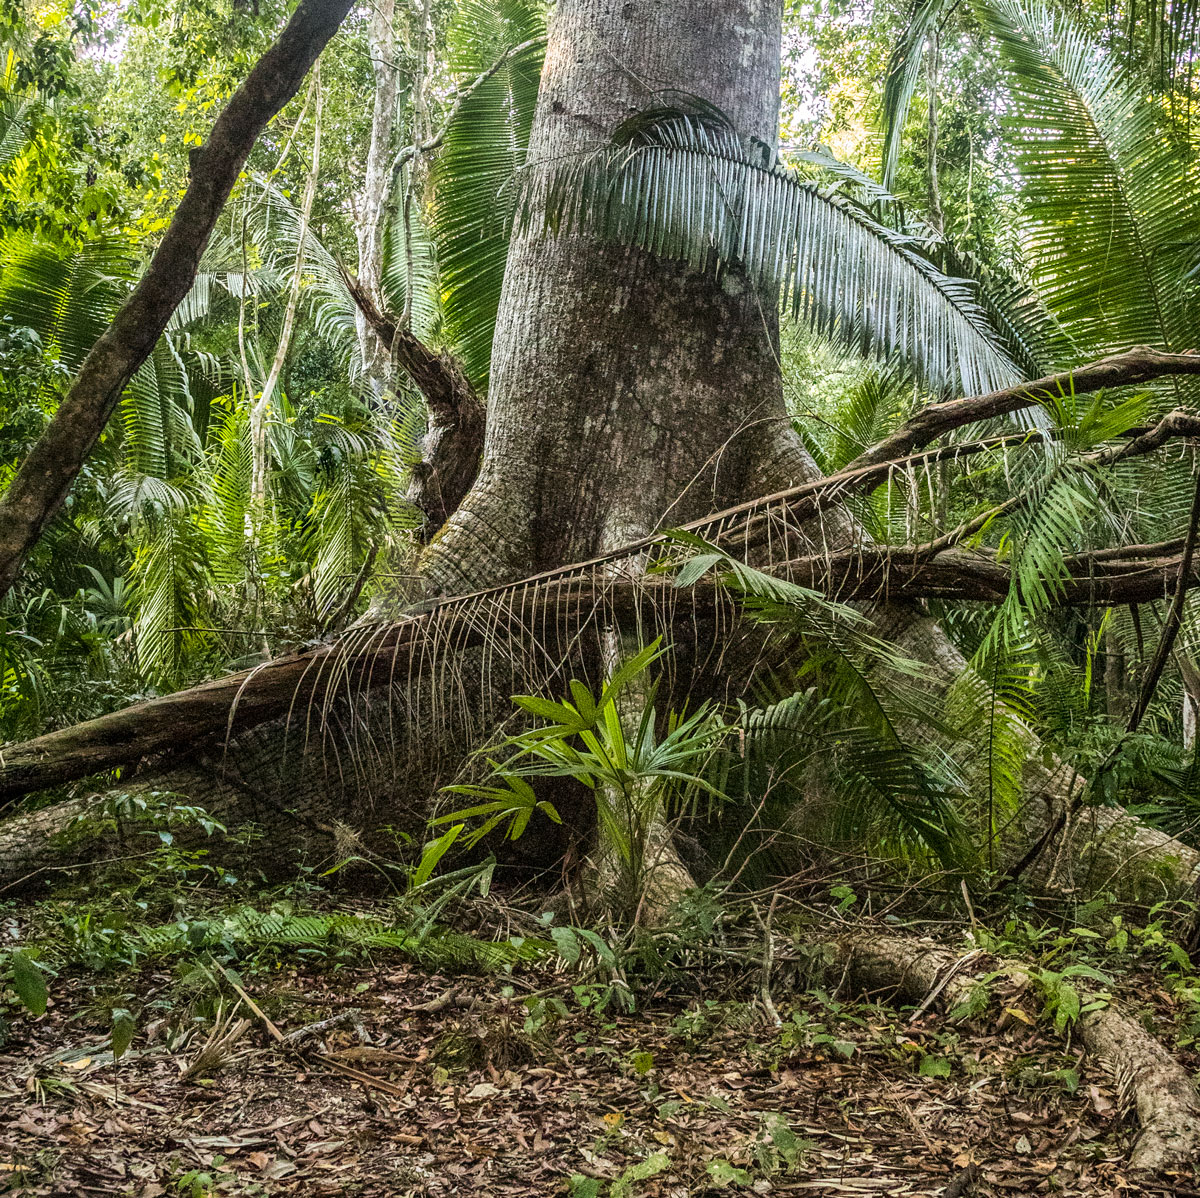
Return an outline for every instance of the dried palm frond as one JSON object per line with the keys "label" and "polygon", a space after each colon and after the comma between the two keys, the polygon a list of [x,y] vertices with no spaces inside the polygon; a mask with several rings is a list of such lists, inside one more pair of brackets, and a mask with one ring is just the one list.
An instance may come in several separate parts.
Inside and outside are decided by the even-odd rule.
{"label": "dried palm frond", "polygon": [[237,1056],[236,1049],[243,1036],[253,1025],[253,1020],[236,1017],[238,1003],[228,1008],[221,999],[214,1014],[212,1026],[204,1043],[196,1055],[182,1067],[181,1073],[184,1080],[199,1076],[209,1076],[230,1064]]}

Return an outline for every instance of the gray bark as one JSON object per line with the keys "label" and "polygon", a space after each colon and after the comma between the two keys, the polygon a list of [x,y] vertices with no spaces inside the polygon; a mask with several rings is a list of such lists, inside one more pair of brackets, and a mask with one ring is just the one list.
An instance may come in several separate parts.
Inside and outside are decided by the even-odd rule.
{"label": "gray bark", "polygon": [[[368,25],[368,45],[374,80],[371,132],[361,189],[356,199],[355,229],[358,246],[358,279],[374,303],[382,308],[383,237],[386,211],[390,196],[400,75],[394,24],[396,7],[395,0],[373,0]],[[377,396],[382,395],[388,384],[390,369],[389,352],[362,312],[356,313],[356,329],[360,356],[365,376]]]}
{"label": "gray bark", "polygon": [[[581,237],[540,236],[535,223],[511,246],[493,354],[483,466],[476,485],[426,554],[425,567],[435,591],[458,593],[588,557],[648,533],[748,498],[758,460],[787,423],[777,358],[774,308],[734,273],[723,280],[636,250]],[[652,4],[645,0],[566,0],[554,14],[529,155],[530,169],[599,147],[627,117],[687,93],[699,95],[726,112],[741,131],[773,143],[777,132],[780,13],[779,0],[705,0],[685,5]]]}

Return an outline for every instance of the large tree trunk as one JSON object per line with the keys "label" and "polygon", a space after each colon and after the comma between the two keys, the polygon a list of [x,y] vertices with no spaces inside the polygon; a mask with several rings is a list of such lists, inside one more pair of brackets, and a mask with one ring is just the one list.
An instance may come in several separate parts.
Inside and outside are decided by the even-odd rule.
{"label": "large tree trunk", "polygon": [[[548,237],[536,216],[510,246],[494,344],[483,462],[475,485],[426,553],[424,570],[435,591],[461,593],[590,557],[667,527],[761,494],[757,477],[764,450],[787,424],[779,365],[774,306],[737,272],[717,275],[588,236]],[[777,137],[782,8],[777,0],[697,0],[685,5],[641,0],[569,0],[559,6],[552,21],[526,168],[531,175],[606,145],[619,125],[639,112],[696,95],[725,113],[739,130],[773,145]],[[690,880],[674,852],[651,792],[597,799],[628,804],[627,823],[641,830],[631,845],[635,862],[613,873],[612,910],[655,919]],[[610,659],[614,646],[633,647],[633,636],[607,628],[600,657]],[[616,860],[614,845],[600,844],[598,858]]]}
{"label": "large tree trunk", "polygon": [[[757,476],[764,450],[787,425],[777,353],[774,308],[733,272],[722,280],[638,250],[582,237],[554,238],[540,234],[535,220],[511,246],[493,352],[484,459],[477,484],[426,554],[426,571],[436,591],[459,593],[591,556],[664,526],[688,520],[759,493]],[[686,5],[620,0],[564,0],[554,14],[529,154],[529,170],[604,146],[617,126],[635,113],[695,94],[724,111],[742,132],[773,144],[777,134],[780,25],[779,0],[694,0]]]}

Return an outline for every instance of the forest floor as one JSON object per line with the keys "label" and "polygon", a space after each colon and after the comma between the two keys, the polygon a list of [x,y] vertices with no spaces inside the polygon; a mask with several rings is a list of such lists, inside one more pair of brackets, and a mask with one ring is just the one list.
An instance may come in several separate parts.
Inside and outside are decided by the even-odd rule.
{"label": "forest floor", "polygon": [[[1138,1180],[1124,1166],[1135,1127],[1112,1083],[1070,1040],[1054,1033],[1029,998],[1001,1000],[970,1023],[837,998],[794,979],[785,960],[772,973],[770,995],[783,1026],[767,1014],[760,968],[733,959],[642,989],[633,1010],[621,1010],[614,990],[552,955],[495,969],[436,969],[396,950],[336,951],[326,947],[262,949],[231,967],[209,950],[174,959],[58,968],[46,1013],[36,1018],[10,1004],[0,1030],[0,1193],[31,1196],[296,1195],[574,1195],[580,1198],[730,1194],[808,1194],[821,1196],[1200,1195],[1197,1179]],[[1152,971],[1122,981],[1166,1040],[1179,1013]],[[0,907],[0,948],[46,918],[44,905]],[[113,1009],[136,1011],[136,1034],[119,1061],[112,1058]],[[342,1017],[293,1046],[278,1038],[336,1016]]]}

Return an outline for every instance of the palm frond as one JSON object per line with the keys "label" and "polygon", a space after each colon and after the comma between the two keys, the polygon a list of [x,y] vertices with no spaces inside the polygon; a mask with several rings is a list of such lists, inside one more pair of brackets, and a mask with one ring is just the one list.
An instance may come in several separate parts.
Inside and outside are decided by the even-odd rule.
{"label": "palm frond", "polygon": [[[356,363],[356,306],[346,286],[338,261],[311,226],[306,231],[304,242],[305,285],[303,295],[311,313],[316,332],[332,345],[341,349],[349,362]],[[247,227],[259,243],[270,246],[283,262],[293,262],[296,256],[301,228],[301,211],[274,183],[264,177],[256,177],[246,201],[248,205]]]}
{"label": "palm frond", "polygon": [[482,391],[486,388],[494,329],[508,251],[512,180],[525,161],[544,55],[545,19],[543,6],[535,0],[461,0],[449,37],[451,74],[462,83],[472,80],[503,59],[498,69],[468,96],[450,124],[432,174],[434,201],[431,229],[437,248],[447,336],[472,382]]}
{"label": "palm frond", "polygon": [[172,478],[183,463],[198,460],[201,448],[191,418],[191,394],[188,370],[170,336],[165,334],[131,380],[122,396],[120,407],[125,466],[135,472],[167,479]]}
{"label": "palm frond", "polygon": [[1000,271],[994,263],[985,263],[972,253],[962,251],[917,212],[856,167],[838,159],[825,146],[817,152],[792,152],[788,155],[837,180],[881,225],[912,238],[922,254],[946,275],[967,281],[976,286],[976,294],[991,327],[996,331],[1005,352],[1028,377],[1038,377],[1078,360],[1078,352],[1034,289]]}
{"label": "palm frond", "polygon": [[15,324],[34,329],[48,352],[70,370],[75,370],[112,319],[115,310],[127,292],[135,272],[135,257],[128,241],[118,236],[93,239],[70,251],[26,233],[11,230],[0,238],[0,312],[10,316]]}
{"label": "palm frond", "polygon": [[203,550],[193,524],[183,512],[169,512],[145,524],[147,535],[137,549],[132,574],[137,605],[134,632],[139,667],[154,683],[169,684],[178,679],[186,650],[195,650],[209,635],[199,629],[199,600],[204,584]]}
{"label": "palm frond", "polygon": [[1035,283],[1046,303],[1088,354],[1120,350],[1140,343],[1180,350],[1190,348],[1195,337],[1194,286],[1186,277],[1200,256],[1200,181],[1194,159],[1135,74],[1126,71],[1072,19],[1040,0],[986,0],[976,10],[999,44],[1014,105],[1005,122],[1020,176]]}
{"label": "palm frond", "polygon": [[245,577],[247,566],[247,540],[253,534],[251,489],[252,457],[247,406],[230,402],[210,431],[211,461],[207,501],[199,514],[199,523],[204,532],[208,558],[215,581],[220,585],[234,586]]}
{"label": "palm frond", "polygon": [[1133,0],[1121,6],[1110,0],[1108,13],[1111,23],[1120,26],[1124,44],[1120,50],[1145,69],[1156,90],[1175,93],[1174,97],[1189,117],[1195,101],[1193,85],[1195,80],[1194,70],[1200,32],[1200,5],[1194,0],[1155,0],[1140,4]]}
{"label": "palm frond", "polygon": [[1040,678],[1029,641],[1013,645],[987,646],[976,654],[949,689],[946,698],[946,716],[957,728],[959,742],[969,753],[965,768],[968,781],[967,790],[979,812],[971,824],[984,829],[989,851],[1001,831],[1019,809],[1024,797],[1024,771],[1028,758],[1038,745],[1033,729]]}
{"label": "palm frond", "polygon": [[382,290],[386,310],[398,314],[404,311],[408,299],[409,324],[413,333],[427,345],[433,340],[442,319],[437,274],[436,248],[416,198],[408,192],[405,180],[400,179],[395,189],[398,210],[389,212],[383,235]]}
{"label": "palm frond", "polygon": [[762,145],[743,143],[731,130],[680,114],[640,126],[631,140],[576,161],[532,173],[523,189],[516,221],[526,226],[539,222],[560,233],[594,231],[697,266],[739,267],[790,310],[791,314],[870,353],[901,355],[933,389],[982,394],[1020,380],[1022,372],[1004,352],[971,283],[942,274],[907,237],[879,224],[858,206],[799,177],[764,156]]}
{"label": "palm frond", "polygon": [[905,122],[920,79],[927,39],[937,28],[947,7],[947,0],[912,0],[903,31],[889,57],[882,101],[883,133],[883,153],[881,181],[884,188],[890,188],[895,177]]}
{"label": "palm frond", "polygon": [[[675,575],[676,586],[692,586],[708,572],[715,572],[751,619],[783,631],[788,639],[790,667],[797,682],[818,678],[818,691],[831,710],[839,748],[837,768],[830,771],[828,783],[838,791],[842,831],[857,838],[891,839],[896,849],[925,852],[950,867],[962,863],[963,840],[957,806],[962,787],[951,760],[938,742],[952,730],[937,720],[919,683],[922,668],[872,634],[869,621],[853,608],[750,567],[690,533],[664,533],[664,542],[695,550]],[[786,713],[811,716],[809,699]],[[766,729],[777,735],[783,720],[772,719]]]}
{"label": "palm frond", "polygon": [[42,106],[36,99],[5,96],[0,102],[0,171],[4,168],[24,150],[30,139],[32,121]]}

